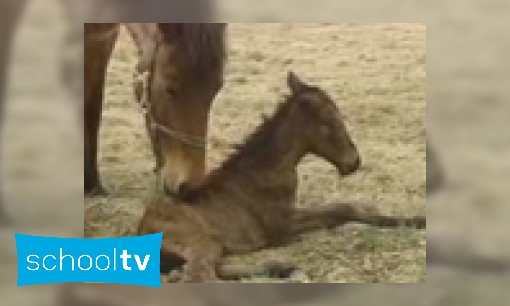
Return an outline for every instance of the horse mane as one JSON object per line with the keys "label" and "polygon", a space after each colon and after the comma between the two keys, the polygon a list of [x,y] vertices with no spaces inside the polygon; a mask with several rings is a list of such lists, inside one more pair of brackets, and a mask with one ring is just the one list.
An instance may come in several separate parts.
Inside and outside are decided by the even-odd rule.
{"label": "horse mane", "polygon": [[237,165],[242,164],[245,159],[266,146],[274,136],[274,131],[277,127],[287,115],[293,105],[294,96],[286,96],[284,102],[279,103],[276,110],[272,116],[262,116],[263,123],[260,125],[239,144],[235,145],[235,151],[228,156],[219,166],[210,172],[198,186],[191,187],[187,186],[178,192],[176,196],[177,198],[186,202],[193,202],[203,191],[216,182],[222,181],[224,176],[238,170]]}
{"label": "horse mane", "polygon": [[216,72],[224,65],[227,56],[226,45],[226,23],[159,23],[158,25],[165,42],[169,43],[176,46],[177,58],[190,69],[184,69],[188,71],[187,77],[195,81],[207,77],[212,73]]}

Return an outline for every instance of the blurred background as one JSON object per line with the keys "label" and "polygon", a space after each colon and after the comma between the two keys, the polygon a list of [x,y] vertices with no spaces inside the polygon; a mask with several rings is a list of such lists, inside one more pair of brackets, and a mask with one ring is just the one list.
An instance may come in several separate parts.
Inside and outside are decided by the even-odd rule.
{"label": "blurred background", "polygon": [[[180,305],[365,305],[503,305],[510,302],[510,294],[507,289],[509,276],[504,263],[510,261],[510,251],[508,246],[510,166],[509,87],[510,64],[507,59],[510,45],[506,24],[510,3],[504,0],[466,1],[435,1],[361,0],[348,2],[289,0],[274,1],[220,0],[215,1],[113,0],[67,1],[73,17],[67,20],[61,2],[56,0],[28,1],[11,44],[8,30],[19,0],[0,0],[0,50],[2,59],[9,46],[11,51],[1,142],[2,194],[6,211],[16,225],[0,229],[0,303],[7,305],[55,305],[55,299],[65,296],[69,305],[78,305],[77,300],[89,300],[97,305],[138,305],[150,299],[153,305],[168,305],[170,300]],[[93,284],[70,286],[62,293],[62,286],[15,287],[16,265],[13,231],[43,235],[80,236],[83,232],[83,200],[82,137],[79,120],[81,103],[80,90],[62,86],[60,75],[63,42],[71,29],[79,31],[81,22],[120,21],[126,22],[183,21],[214,21],[235,22],[403,22],[424,23],[427,27],[427,137],[446,173],[446,185],[428,197],[428,246],[436,254],[428,264],[426,285],[362,284],[356,285],[289,284],[195,285],[175,285],[162,290]],[[81,61],[78,48],[70,52],[76,66],[68,78],[81,80]],[[503,263],[490,270],[490,265],[478,264],[486,261]]]}

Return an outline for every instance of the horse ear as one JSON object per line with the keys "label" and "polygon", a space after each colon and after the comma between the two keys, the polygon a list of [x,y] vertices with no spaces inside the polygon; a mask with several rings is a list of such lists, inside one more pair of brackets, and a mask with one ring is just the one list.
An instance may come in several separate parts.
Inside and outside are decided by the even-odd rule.
{"label": "horse ear", "polygon": [[287,82],[289,87],[290,88],[292,93],[294,94],[302,90],[306,85],[293,71],[289,71],[287,78]]}

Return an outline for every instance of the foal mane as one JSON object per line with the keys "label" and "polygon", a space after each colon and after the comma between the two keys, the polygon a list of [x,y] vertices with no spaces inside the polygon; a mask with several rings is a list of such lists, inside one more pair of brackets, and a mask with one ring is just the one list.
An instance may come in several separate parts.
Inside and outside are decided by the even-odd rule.
{"label": "foal mane", "polygon": [[175,45],[178,59],[189,67],[189,72],[186,77],[192,78],[194,80],[201,79],[208,76],[216,71],[224,65],[227,56],[226,47],[226,23],[159,23],[158,25],[165,42]]}
{"label": "foal mane", "polygon": [[237,170],[236,167],[253,154],[266,146],[271,141],[275,134],[274,131],[282,121],[286,117],[293,106],[293,101],[297,98],[294,96],[286,96],[284,102],[279,103],[275,112],[269,117],[263,117],[263,123],[256,128],[254,132],[247,136],[243,142],[235,146],[235,151],[228,156],[223,163],[209,173],[198,186],[183,188],[177,195],[178,198],[187,202],[191,202],[210,186],[216,182],[222,181],[223,177]]}

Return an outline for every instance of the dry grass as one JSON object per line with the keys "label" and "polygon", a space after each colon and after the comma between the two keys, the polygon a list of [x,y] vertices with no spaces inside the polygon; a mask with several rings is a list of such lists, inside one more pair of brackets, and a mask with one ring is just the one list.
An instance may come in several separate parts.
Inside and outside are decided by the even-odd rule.
{"label": "dry grass", "polygon": [[[210,167],[215,167],[231,151],[231,144],[239,142],[258,124],[262,113],[271,113],[285,91],[285,75],[290,68],[307,80],[323,87],[334,97],[348,118],[348,125],[361,152],[364,164],[360,172],[350,177],[339,179],[333,167],[314,157],[307,157],[300,167],[299,206],[310,206],[350,199],[375,203],[382,212],[395,215],[422,215],[426,213],[425,177],[426,93],[426,35],[424,26],[411,24],[360,25],[280,24],[231,24],[229,31],[229,59],[225,86],[214,105],[210,130],[211,149],[208,158]],[[86,199],[85,214],[85,234],[89,237],[113,237],[131,234],[154,188],[153,159],[143,125],[142,117],[132,96],[131,77],[136,58],[133,45],[124,33],[118,44],[109,70],[103,126],[101,137],[101,168],[104,182],[110,193],[107,199]],[[386,230],[350,225],[331,231],[315,232],[288,246],[229,259],[235,262],[258,262],[262,257],[291,258],[302,267],[308,277],[296,281],[311,282],[425,282],[426,230]],[[247,282],[269,282],[269,279],[252,279]]]}

